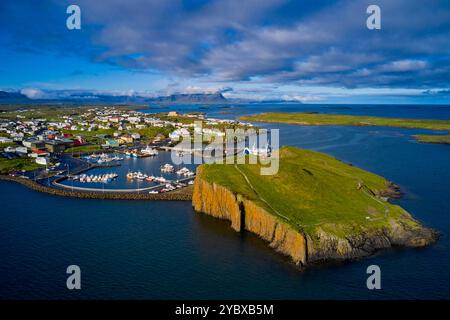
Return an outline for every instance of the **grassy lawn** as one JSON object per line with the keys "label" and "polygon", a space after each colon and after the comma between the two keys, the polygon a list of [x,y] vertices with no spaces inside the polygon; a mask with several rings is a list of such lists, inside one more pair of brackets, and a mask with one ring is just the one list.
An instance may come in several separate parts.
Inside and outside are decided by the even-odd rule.
{"label": "grassy lawn", "polygon": [[[30,119],[45,118],[49,120],[58,120],[65,115],[70,115],[76,117],[89,110],[90,109],[105,107],[107,105],[81,105],[66,104],[64,105],[7,105],[1,107],[5,112],[0,112],[0,118],[14,118],[18,115],[25,117],[25,119]],[[113,106],[118,110],[125,112],[127,111],[138,110],[145,108],[145,106],[131,105],[132,106],[122,105]],[[27,110],[18,112],[19,108]]]}
{"label": "grassy lawn", "polygon": [[[289,221],[285,221],[295,228],[303,230],[311,234],[319,227],[326,231],[341,237],[351,234],[356,234],[366,229],[388,226],[388,219],[402,219],[405,223],[416,224],[402,208],[369,195],[371,191],[375,193],[385,190],[388,182],[382,177],[344,163],[330,156],[324,154],[291,147],[282,147],[280,154],[280,162],[279,171],[276,175],[268,176],[260,175],[260,165],[238,165],[240,173],[234,165],[202,165],[201,177],[210,182],[214,182],[248,198],[275,215],[279,219],[283,219],[276,214],[288,217]],[[252,186],[247,183],[241,172],[245,174],[249,180]],[[358,189],[359,183],[363,183],[365,187]],[[389,208],[388,214],[384,211]]]}
{"label": "grassy lawn", "polygon": [[0,158],[0,174],[7,174],[14,171],[21,171],[23,170],[28,171],[36,169],[43,167],[43,166],[35,163],[33,159],[27,158],[17,159],[13,159],[9,160],[4,158]]}
{"label": "grassy lawn", "polygon": [[19,147],[19,145],[17,143],[13,142],[9,142],[5,143],[0,143],[0,151],[3,151],[5,148],[10,147]]}
{"label": "grassy lawn", "polygon": [[117,129],[112,128],[110,129],[100,129],[92,131],[82,130],[60,130],[64,133],[66,133],[71,134],[75,136],[78,135],[90,137],[98,135],[108,135],[112,136],[115,131],[117,131]]}
{"label": "grassy lawn", "polygon": [[166,127],[162,127],[164,128],[156,127],[148,127],[141,129],[130,130],[132,131],[130,132],[136,132],[140,134],[142,138],[152,138],[156,137],[156,135],[160,133],[164,135],[164,136],[168,136],[174,129],[174,127],[170,126]]}
{"label": "grassy lawn", "polygon": [[84,146],[79,146],[68,148],[65,151],[65,153],[75,153],[82,152],[80,153],[92,152],[97,151],[101,149],[101,146],[99,145],[82,145]]}
{"label": "grassy lawn", "polygon": [[389,118],[365,116],[341,115],[333,114],[299,113],[273,112],[275,113],[264,113],[256,115],[244,116],[239,118],[244,121],[271,122],[304,125],[338,125],[361,126],[384,126],[410,128],[418,128],[434,130],[450,130],[450,120],[409,119]]}
{"label": "grassy lawn", "polygon": [[450,144],[450,135],[415,135],[414,137],[417,141],[427,143],[433,143],[446,144]]}

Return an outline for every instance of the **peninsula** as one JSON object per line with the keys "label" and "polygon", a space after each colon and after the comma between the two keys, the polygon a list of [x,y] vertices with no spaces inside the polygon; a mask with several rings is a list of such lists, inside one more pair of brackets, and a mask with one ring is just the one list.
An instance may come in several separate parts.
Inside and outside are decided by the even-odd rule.
{"label": "peninsula", "polygon": [[270,122],[303,125],[335,125],[358,126],[385,126],[390,127],[413,128],[435,130],[450,130],[450,120],[413,119],[392,118],[367,116],[346,115],[314,113],[298,112],[273,112],[271,113],[263,113],[254,115],[242,116],[241,115],[240,120],[257,122]]}
{"label": "peninsula", "polygon": [[379,250],[395,246],[422,247],[433,243],[437,238],[436,232],[423,226],[401,207],[388,202],[388,198],[399,195],[398,187],[379,176],[347,164],[325,154],[291,147],[283,147],[280,151],[280,170],[276,175],[268,176],[260,175],[260,165],[243,164],[235,165],[208,164],[198,167],[193,196],[193,206],[196,211],[205,213],[218,218],[229,220],[233,229],[237,231],[249,231],[269,242],[271,247],[288,256],[298,265],[305,266],[326,262],[348,260],[368,256]]}
{"label": "peninsula", "polygon": [[450,144],[450,135],[415,135],[414,137],[418,142],[429,143],[446,144]]}

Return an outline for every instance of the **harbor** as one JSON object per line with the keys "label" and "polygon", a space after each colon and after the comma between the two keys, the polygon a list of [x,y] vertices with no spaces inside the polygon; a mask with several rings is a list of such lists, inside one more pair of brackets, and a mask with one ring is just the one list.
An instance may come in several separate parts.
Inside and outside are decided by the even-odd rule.
{"label": "harbor", "polygon": [[162,151],[154,150],[152,156],[123,156],[123,154],[134,153],[127,150],[120,153],[105,153],[86,155],[78,159],[87,163],[89,168],[80,172],[72,172],[68,171],[47,183],[53,187],[63,189],[96,192],[133,193],[149,193],[153,194],[169,192],[187,187],[193,184],[195,177],[195,173],[196,165],[185,164],[179,165],[172,164],[170,152]]}

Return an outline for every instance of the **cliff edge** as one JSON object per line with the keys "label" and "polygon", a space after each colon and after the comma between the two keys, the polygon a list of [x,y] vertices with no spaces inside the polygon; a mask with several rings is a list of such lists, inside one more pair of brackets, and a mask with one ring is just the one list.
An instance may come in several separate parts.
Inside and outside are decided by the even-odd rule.
{"label": "cliff edge", "polygon": [[[343,163],[331,157],[319,153],[288,147],[280,151],[280,172],[273,177],[259,176],[251,165],[206,165],[198,166],[192,201],[195,210],[231,222],[231,227],[238,232],[250,231],[268,242],[270,246],[279,252],[290,257],[295,264],[303,266],[326,262],[355,259],[370,255],[379,250],[395,246],[424,247],[434,242],[438,236],[436,231],[424,227],[401,208],[386,201],[386,194],[394,195],[396,190],[391,184],[380,177]],[[330,188],[329,177],[319,170],[318,163],[321,168],[338,177],[334,176],[337,189],[326,190],[325,185]],[[339,203],[334,205],[324,199],[330,193],[338,193]],[[305,178],[304,174],[315,179],[298,183],[298,178]],[[350,191],[346,188],[349,179],[354,186]],[[383,188],[373,188],[383,182]],[[343,167],[355,175],[342,171]],[[282,179],[287,174],[291,179]],[[250,187],[247,181],[252,181]],[[367,183],[363,184],[362,177]],[[345,211],[345,207],[352,210]]]}

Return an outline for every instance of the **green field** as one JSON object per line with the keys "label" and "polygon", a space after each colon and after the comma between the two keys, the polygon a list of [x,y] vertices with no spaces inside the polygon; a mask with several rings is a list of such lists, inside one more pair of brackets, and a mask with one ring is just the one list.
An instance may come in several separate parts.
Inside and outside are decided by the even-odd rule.
{"label": "green field", "polygon": [[99,129],[90,131],[86,130],[69,130],[65,129],[60,131],[63,133],[65,133],[75,135],[73,136],[79,135],[89,137],[93,137],[97,135],[107,135],[112,136],[116,129],[112,128],[110,129]]}
{"label": "green field", "polygon": [[97,151],[101,149],[101,146],[99,145],[82,145],[84,146],[79,146],[68,148],[65,151],[65,153],[79,153],[77,152],[85,153]]}
{"label": "green field", "polygon": [[[81,105],[66,104],[62,105],[0,105],[0,118],[14,119],[18,115],[28,120],[42,118],[49,120],[58,120],[63,116],[68,115],[76,117],[86,112],[90,109],[96,108],[111,107],[107,105]],[[145,106],[131,105],[133,106],[123,105],[115,105],[114,108],[126,112],[126,111],[139,110],[145,108]],[[91,118],[96,117],[93,114]]]}
{"label": "green field", "polygon": [[450,135],[415,135],[414,137],[417,141],[425,143],[431,143],[446,144],[450,144]]}
{"label": "green field", "polygon": [[417,128],[435,130],[450,130],[450,120],[409,119],[390,118],[363,116],[328,114],[310,113],[297,113],[276,112],[272,113],[265,113],[254,115],[240,117],[240,120],[248,121],[284,123],[302,125],[337,125],[360,126],[383,126],[409,128]]}
{"label": "green field", "polygon": [[[203,169],[201,175],[206,181],[221,185],[235,193],[243,195],[298,230],[304,230],[312,235],[318,226],[323,230],[340,237],[359,233],[363,230],[388,226],[391,219],[399,219],[413,227],[418,226],[417,222],[411,218],[409,214],[400,207],[385,201],[379,195],[387,188],[389,183],[382,177],[347,164],[325,154],[305,150],[292,147],[283,147],[280,152],[280,159],[279,172],[275,175],[264,176],[260,174],[260,165],[222,165],[216,164],[202,165]],[[246,180],[244,175],[249,179],[250,185]]]}
{"label": "green field", "polygon": [[28,171],[43,167],[42,165],[37,164],[33,161],[34,159],[27,158],[17,159],[13,159],[9,160],[4,158],[0,158],[0,174],[7,174],[11,172],[17,171],[21,171],[23,170]]}

